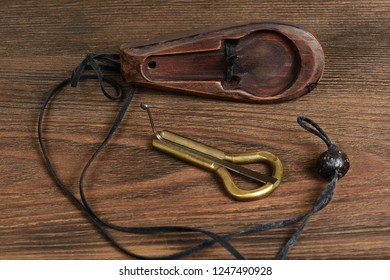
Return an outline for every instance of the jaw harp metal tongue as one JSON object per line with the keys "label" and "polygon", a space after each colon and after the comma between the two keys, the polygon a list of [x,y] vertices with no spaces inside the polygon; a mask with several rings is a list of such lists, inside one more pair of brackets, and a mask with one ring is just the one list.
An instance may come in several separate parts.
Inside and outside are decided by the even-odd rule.
{"label": "jaw harp metal tongue", "polygon": [[[278,187],[281,181],[283,174],[283,169],[281,161],[277,157],[271,153],[266,151],[262,151],[238,154],[227,154],[220,150],[205,145],[193,140],[168,131],[157,132],[155,127],[150,108],[147,104],[141,104],[141,108],[147,111],[153,132],[156,137],[152,143],[153,147],[161,151],[169,154],[180,159],[191,163],[197,166],[215,173],[220,177],[228,194],[236,200],[247,201],[259,199],[268,195]],[[264,184],[259,187],[252,190],[245,190],[236,186],[228,170],[232,171]],[[239,165],[241,163],[254,163],[259,162],[268,164],[272,169],[272,176],[265,175],[251,170]]]}
{"label": "jaw harp metal tongue", "polygon": [[228,27],[213,28],[167,36],[148,42],[133,45],[125,44],[121,46],[121,69],[124,80],[129,83],[166,90],[232,100],[261,103],[280,102],[296,98],[309,92],[315,88],[322,75],[324,68],[324,55],[320,44],[313,35],[293,25],[270,22],[260,22]]}

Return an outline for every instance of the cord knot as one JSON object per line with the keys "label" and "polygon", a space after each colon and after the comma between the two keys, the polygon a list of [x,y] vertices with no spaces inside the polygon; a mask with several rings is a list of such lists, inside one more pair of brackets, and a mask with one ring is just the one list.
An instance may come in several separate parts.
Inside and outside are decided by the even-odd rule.
{"label": "cord knot", "polygon": [[[103,75],[102,69],[116,73],[120,73],[120,64],[119,60],[120,58],[118,54],[106,53],[97,55],[93,53],[89,52],[79,65],[73,70],[70,80],[70,84],[72,87],[76,87],[79,81],[89,79],[98,79],[102,92],[108,98],[112,100],[116,100],[121,98],[122,94],[122,88],[119,83],[114,80]],[[109,84],[114,90],[114,94],[106,89],[106,84]],[[84,72],[89,70],[91,70],[95,73],[91,74],[84,74]]]}

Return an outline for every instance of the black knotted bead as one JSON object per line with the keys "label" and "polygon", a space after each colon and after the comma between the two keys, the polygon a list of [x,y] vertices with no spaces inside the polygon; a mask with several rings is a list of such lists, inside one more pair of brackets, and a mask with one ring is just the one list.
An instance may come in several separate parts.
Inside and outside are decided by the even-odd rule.
{"label": "black knotted bead", "polygon": [[319,174],[325,179],[330,180],[333,178],[336,171],[338,172],[338,178],[342,178],[348,171],[350,166],[350,162],[348,156],[343,152],[335,145],[330,145],[327,151],[326,151],[320,155],[317,161],[317,169]]}

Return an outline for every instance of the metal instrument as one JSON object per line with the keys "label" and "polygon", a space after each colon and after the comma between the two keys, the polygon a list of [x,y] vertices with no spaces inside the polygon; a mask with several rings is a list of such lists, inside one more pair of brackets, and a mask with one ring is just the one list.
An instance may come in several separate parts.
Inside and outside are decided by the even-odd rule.
{"label": "metal instrument", "polygon": [[[220,177],[228,194],[236,200],[247,201],[259,199],[268,195],[278,187],[281,181],[283,174],[283,169],[281,161],[276,156],[269,152],[263,151],[235,154],[228,154],[218,149],[203,144],[193,140],[168,131],[157,132],[155,127],[150,108],[147,104],[141,104],[141,108],[147,111],[153,132],[156,137],[152,142],[152,146],[156,149],[215,173]],[[250,190],[245,190],[238,187],[235,183],[229,171],[237,173],[261,183],[260,187]],[[257,162],[268,164],[272,169],[272,176],[259,173],[239,165],[245,163],[255,163]]]}

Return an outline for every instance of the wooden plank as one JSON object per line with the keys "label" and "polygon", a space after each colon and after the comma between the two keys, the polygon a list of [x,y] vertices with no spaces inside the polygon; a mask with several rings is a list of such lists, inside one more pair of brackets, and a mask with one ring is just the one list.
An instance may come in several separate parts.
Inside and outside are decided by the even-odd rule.
{"label": "wooden plank", "polygon": [[[288,256],[292,259],[390,259],[390,253],[390,135],[390,105],[389,88],[390,72],[389,31],[390,5],[388,1],[188,1],[121,1],[85,3],[78,1],[58,1],[54,3],[6,0],[2,3],[0,61],[0,100],[1,108],[0,151],[2,155],[0,189],[0,259],[121,259],[127,257],[111,246],[55,186],[45,167],[38,148],[36,126],[38,112],[48,90],[56,83],[67,77],[87,52],[118,52],[122,43],[140,41],[167,33],[214,25],[264,20],[280,20],[300,25],[314,34],[323,45],[326,61],[323,79],[313,92],[296,100],[280,104],[262,105],[228,102],[148,89],[139,89],[119,130],[108,147],[93,165],[86,179],[87,194],[93,206],[103,218],[121,225],[132,226],[180,225],[194,226],[224,234],[258,224],[303,214],[307,211],[327,183],[316,176],[313,168],[316,158],[325,148],[323,142],[299,128],[295,120],[298,115],[304,115],[317,121],[351,158],[351,171],[339,182],[333,202],[311,219],[296,246]],[[268,150],[280,157],[285,166],[285,179],[272,196],[260,201],[244,203],[230,200],[213,175],[157,152],[150,147],[152,135],[146,114],[138,106],[141,101],[153,105],[156,124],[160,129],[167,129],[229,152]],[[103,139],[120,106],[120,102],[111,102],[104,98],[97,85],[89,81],[56,97],[45,123],[45,135],[49,151],[60,174],[76,194],[81,168]],[[134,252],[151,255],[173,252],[201,241],[204,237],[196,234],[151,236],[117,234],[118,239]],[[294,226],[283,229],[236,238],[231,242],[248,258],[273,258],[293,231]],[[223,259],[232,257],[223,249],[215,246],[190,257],[200,259]]]}

